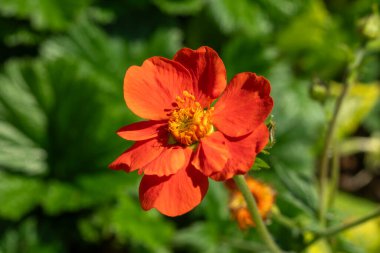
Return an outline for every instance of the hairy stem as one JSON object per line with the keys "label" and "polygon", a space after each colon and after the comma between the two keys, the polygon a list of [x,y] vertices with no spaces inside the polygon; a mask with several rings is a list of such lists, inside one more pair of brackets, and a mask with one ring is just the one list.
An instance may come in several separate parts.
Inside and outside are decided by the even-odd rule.
{"label": "hairy stem", "polygon": [[243,175],[238,175],[234,177],[234,180],[239,189],[242,193],[247,204],[248,209],[256,225],[256,228],[259,234],[268,248],[272,253],[279,253],[283,252],[281,250],[274,241],[266,227],[261,217],[255,200],[251,192],[250,191]]}

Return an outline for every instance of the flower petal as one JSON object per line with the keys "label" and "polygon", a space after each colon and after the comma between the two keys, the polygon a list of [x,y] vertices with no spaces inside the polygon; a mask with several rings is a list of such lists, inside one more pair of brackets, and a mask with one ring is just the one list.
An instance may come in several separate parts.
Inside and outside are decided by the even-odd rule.
{"label": "flower petal", "polygon": [[166,176],[162,177],[145,175],[140,184],[139,193],[141,206],[145,211],[155,207],[161,213],[168,216],[178,216],[190,211],[200,203],[207,192],[208,186],[208,178],[191,166],[186,167],[188,168],[183,168],[177,173],[170,176]]}
{"label": "flower petal", "polygon": [[173,146],[171,147],[164,147],[162,153],[153,160],[143,167],[143,171],[145,175],[167,176],[173,174],[177,173],[182,168],[186,167],[189,162],[192,151],[190,148],[184,148],[180,146]]}
{"label": "flower petal", "polygon": [[213,114],[213,123],[220,131],[229,136],[233,137],[237,137],[245,135],[253,131],[257,127],[264,122],[268,115],[271,111],[273,106],[273,99],[269,96],[270,90],[270,84],[266,79],[253,73],[246,72],[238,74],[232,79],[225,92],[217,102],[215,106],[215,110]]}
{"label": "flower petal", "polygon": [[141,67],[137,66],[132,66],[127,71],[124,80],[124,96],[127,106],[137,115],[146,119],[158,120],[167,119],[170,112],[173,108],[173,104],[176,100],[175,99],[178,95],[182,95],[185,89],[192,86],[192,78],[188,70],[179,63],[162,57],[153,57],[146,60]]}
{"label": "flower petal", "polygon": [[191,153],[192,155],[192,149],[183,147],[178,145],[167,145],[167,135],[162,133],[156,138],[147,140],[137,141],[131,148],[126,151],[109,166],[112,169],[123,169],[128,172],[130,172],[139,169],[139,174],[143,173],[147,175],[168,176],[176,172],[189,164]]}
{"label": "flower petal", "polygon": [[254,163],[255,158],[258,153],[265,147],[268,141],[269,137],[269,132],[265,124],[261,124],[255,131],[246,136],[240,137],[226,137],[226,144],[230,153],[230,158],[227,162],[222,170],[214,172],[210,177],[217,181],[224,181],[233,177],[238,174],[243,174],[247,173]]}
{"label": "flower petal", "polygon": [[221,132],[215,132],[209,136],[202,138],[199,145],[196,153],[193,159],[192,163],[194,166],[196,168],[204,174],[204,175],[209,176],[217,172],[220,172],[225,166],[230,156],[229,150],[226,142],[228,142]]}
{"label": "flower petal", "polygon": [[193,86],[191,92],[196,98],[201,104],[205,107],[209,106],[212,100],[220,96],[226,87],[226,70],[223,62],[218,55],[216,51],[209,47],[204,46],[194,50],[185,47],[177,52],[173,59],[178,62],[179,62],[188,69],[192,76],[193,80]]}
{"label": "flower petal", "polygon": [[127,140],[139,141],[140,140],[145,140],[157,137],[159,134],[160,127],[161,128],[167,124],[167,122],[165,121],[142,121],[140,122],[134,123],[123,127],[118,130],[117,133],[119,136]]}
{"label": "flower petal", "polygon": [[162,153],[164,149],[157,139],[149,139],[151,140],[139,141],[133,145],[121,155],[112,163],[109,166],[109,168],[118,170],[121,169],[125,170],[126,172],[130,172],[138,169],[142,170],[141,169],[150,162],[158,157]]}

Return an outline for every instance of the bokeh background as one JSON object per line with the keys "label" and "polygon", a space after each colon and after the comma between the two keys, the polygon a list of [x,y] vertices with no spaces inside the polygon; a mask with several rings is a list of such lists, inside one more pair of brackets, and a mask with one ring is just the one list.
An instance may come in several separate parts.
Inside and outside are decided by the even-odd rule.
{"label": "bokeh background", "polygon": [[[115,130],[138,119],[125,106],[122,90],[124,72],[130,65],[140,65],[144,59],[157,55],[171,58],[177,50],[185,46],[195,49],[206,44],[218,51],[226,66],[229,80],[238,72],[252,71],[270,79],[275,105],[272,118],[276,123],[276,142],[268,155],[259,156],[272,167],[255,171],[253,175],[272,186],[277,191],[275,212],[288,217],[303,229],[317,223],[318,196],[315,175],[324,134],[340,85],[346,74],[347,65],[355,51],[368,39],[362,33],[368,16],[373,14],[380,2],[371,0],[168,0],[0,0],[0,253],[55,253],[194,252],[216,253],[243,252],[264,252],[254,229],[242,232],[231,218],[228,208],[228,193],[223,184],[210,181],[210,189],[202,204],[190,213],[176,218],[168,218],[155,211],[145,212],[141,210],[138,199],[138,186],[140,178],[137,174],[108,170],[107,165],[132,144],[118,137]],[[338,126],[340,159],[340,188],[334,208],[334,223],[339,223],[370,212],[380,202],[380,113],[379,92],[380,64],[379,50],[367,55],[359,71],[359,79],[346,100]],[[337,237],[336,252],[380,252],[380,220],[376,219]],[[297,252],[302,249],[307,235],[273,217],[268,222],[269,228],[282,248]],[[326,252],[317,245],[309,252]]]}

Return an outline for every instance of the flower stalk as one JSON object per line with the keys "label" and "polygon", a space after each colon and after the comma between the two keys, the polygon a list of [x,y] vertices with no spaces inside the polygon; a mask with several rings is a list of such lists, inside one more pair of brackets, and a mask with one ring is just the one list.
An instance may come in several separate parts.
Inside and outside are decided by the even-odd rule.
{"label": "flower stalk", "polygon": [[322,231],[318,232],[315,238],[308,243],[307,242],[306,248],[309,247],[316,242],[321,239],[329,237],[337,234],[341,232],[362,224],[370,220],[379,216],[380,216],[380,207],[379,207],[372,212],[351,222],[331,227]]}
{"label": "flower stalk", "polygon": [[344,101],[350,89],[356,80],[358,73],[358,68],[360,65],[365,54],[365,50],[361,49],[357,53],[348,68],[348,75],[345,82],[344,82],[342,90],[336,102],[333,114],[331,119],[328,125],[327,133],[325,138],[324,145],[322,152],[320,167],[320,193],[319,218],[322,226],[326,226],[326,222],[325,218],[328,206],[329,199],[328,182],[328,171],[329,155],[331,151],[332,144],[335,138],[335,134],[337,123],[338,116]]}
{"label": "flower stalk", "polygon": [[328,169],[329,155],[331,151],[331,147],[335,134],[338,116],[344,100],[349,91],[352,83],[348,82],[343,85],[343,89],[336,103],[331,121],[328,125],[328,128],[324,144],[320,168],[320,207],[319,212],[320,210],[319,216],[321,224],[325,226],[325,219],[327,208],[327,200],[328,190],[327,192],[328,184]]}
{"label": "flower stalk", "polygon": [[328,209],[334,206],[335,196],[338,189],[340,176],[340,173],[339,168],[340,170],[339,164],[339,160],[340,154],[339,150],[336,146],[336,143],[335,145],[334,152],[333,156],[331,181],[329,193],[328,203],[327,207]]}
{"label": "flower stalk", "polygon": [[247,204],[247,207],[256,225],[257,230],[259,234],[268,248],[272,253],[281,253],[282,251],[277,245],[274,241],[266,227],[261,217],[255,200],[249,189],[247,184],[243,175],[235,175],[234,180],[240,191],[241,191],[244,198]]}

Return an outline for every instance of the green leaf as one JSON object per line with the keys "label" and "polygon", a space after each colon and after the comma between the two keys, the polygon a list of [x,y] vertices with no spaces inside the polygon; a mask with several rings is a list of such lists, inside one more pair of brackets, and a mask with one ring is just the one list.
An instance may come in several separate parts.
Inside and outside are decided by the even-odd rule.
{"label": "green leaf", "polygon": [[105,200],[109,199],[119,192],[124,190],[128,187],[129,188],[136,188],[139,177],[136,173],[128,174],[119,171],[109,170],[103,171],[105,172],[94,174],[88,174],[81,176],[76,179],[76,185],[87,194],[96,198]]}
{"label": "green leaf", "polygon": [[249,37],[245,36],[236,36],[236,37],[227,42],[224,47],[222,53],[222,58],[226,66],[228,73],[228,77],[231,78],[237,73],[242,72],[251,71],[261,75],[266,75],[273,63],[278,54],[276,49],[265,44],[261,41],[255,38],[253,39]]}
{"label": "green leaf", "polygon": [[23,172],[33,175],[46,173],[47,169],[47,153],[44,144],[46,144],[46,131],[48,123],[46,112],[51,103],[52,98],[51,89],[46,82],[45,72],[40,61],[25,61],[19,60],[6,63],[4,73],[0,74],[0,146],[3,152],[0,155],[0,168]]}
{"label": "green leaf", "polygon": [[82,192],[74,186],[56,181],[57,182],[50,182],[47,188],[47,191],[42,200],[42,206],[45,212],[50,215],[56,215],[62,212],[67,212],[80,210],[81,208],[85,207],[85,202],[88,202],[87,196],[83,196]]}
{"label": "green leaf", "polygon": [[66,212],[72,212],[106,203],[112,200],[119,192],[124,190],[127,186],[131,187],[136,185],[136,175],[125,175],[127,174],[114,171],[108,171],[108,173],[93,174],[89,175],[84,175],[77,178],[75,183],[65,183],[57,181],[53,181],[49,183],[47,192],[42,201],[42,205],[46,213],[53,215],[57,215]]}
{"label": "green leaf", "polygon": [[[378,236],[380,232],[380,228],[379,224],[380,220],[379,218],[375,218],[360,225],[345,231],[341,234],[343,239],[348,241],[355,246],[364,249],[363,252],[374,253],[380,251],[380,243],[378,239]],[[335,208],[341,220],[338,224],[340,224],[354,220],[366,215],[374,210],[378,205],[372,202],[362,198],[356,197],[346,193],[340,192],[337,194]]]}
{"label": "green leaf", "polygon": [[177,51],[182,47],[183,36],[180,30],[176,28],[166,29],[160,28],[146,41],[140,41],[132,43],[128,46],[128,50],[130,54],[131,60],[134,64],[138,64],[142,63],[145,59],[149,58],[155,55],[158,55],[169,58],[172,58]]}
{"label": "green leaf", "polygon": [[210,180],[210,184],[208,192],[201,204],[199,208],[198,208],[193,211],[199,211],[205,214],[208,220],[216,224],[215,226],[225,227],[225,223],[230,221],[230,217],[228,207],[228,192],[224,184]]}
{"label": "green leaf", "polygon": [[172,224],[163,220],[161,214],[152,210],[148,212],[144,212],[141,208],[138,200],[125,194],[120,194],[119,196],[117,205],[113,207],[110,216],[106,217],[106,221],[111,226],[117,237],[121,242],[125,242],[126,240],[130,240],[135,244],[140,245],[150,250],[150,252],[169,252],[168,246],[174,232]]}
{"label": "green leaf", "polygon": [[[176,51],[182,47],[182,35],[179,29],[175,28],[169,29],[159,28],[148,40],[138,40],[128,43],[117,38],[108,37],[103,31],[87,22],[81,22],[76,26],[69,30],[69,36],[60,36],[54,37],[42,45],[41,53],[44,57],[53,60],[71,58],[75,60],[77,66],[84,75],[90,75],[94,80],[96,84],[102,84],[101,88],[110,93],[114,96],[119,94],[122,89],[123,77],[127,68],[131,65],[140,65],[144,60],[153,56],[158,55],[170,58],[174,55]],[[123,110],[125,114],[125,106]],[[104,65],[105,61],[108,64]]]}
{"label": "green leaf", "polygon": [[[0,147],[4,150],[0,155],[0,168],[34,174],[49,174],[59,178],[68,178],[100,167],[104,168],[114,158],[116,153],[121,151],[122,144],[126,147],[130,144],[117,138],[113,131],[124,124],[128,114],[122,97],[118,100],[114,99],[115,93],[109,91],[116,91],[117,82],[104,78],[110,75],[107,71],[91,70],[74,59],[68,55],[52,59],[26,60],[9,61],[5,64],[4,73],[0,73]],[[122,85],[120,85],[118,95],[122,90]]]}
{"label": "green leaf", "polygon": [[174,244],[178,246],[187,247],[193,248],[194,252],[206,252],[210,253],[212,252],[216,252],[215,237],[215,231],[211,230],[213,228],[204,223],[195,223],[191,226],[187,228],[181,230],[176,233],[174,239]]}
{"label": "green leaf", "polygon": [[272,114],[274,115],[276,122],[276,130],[275,135],[276,143],[270,150],[271,156],[269,157],[270,162],[273,166],[280,165],[288,170],[297,171],[314,175],[313,169],[315,162],[315,149],[320,137],[321,131],[325,126],[325,116],[324,112],[319,104],[310,98],[308,88],[308,83],[297,78],[292,74],[289,63],[285,62],[279,62],[272,67],[268,76],[273,88],[271,94],[276,105],[273,110]]}
{"label": "green leaf", "polygon": [[38,97],[34,93],[28,82],[31,76],[28,76],[27,72],[30,67],[29,63],[26,61],[10,61],[5,66],[5,74],[0,74],[0,86],[1,90],[0,97],[0,105],[3,109],[3,112],[0,116],[0,120],[5,120],[10,122],[32,140],[36,143],[40,144],[43,142],[44,134],[44,130],[46,129],[47,119],[42,108]]}
{"label": "green leaf", "polygon": [[210,10],[217,24],[219,24],[220,28],[225,34],[229,34],[237,32],[241,32],[245,35],[251,37],[255,37],[266,34],[270,33],[272,28],[271,24],[265,14],[257,4],[251,1],[245,0],[241,0],[237,1],[233,0],[210,0]]}
{"label": "green leaf", "polygon": [[36,179],[28,178],[17,176],[10,175],[4,172],[0,172],[0,198],[1,202],[0,209],[0,216],[12,220],[17,220],[26,214],[38,205],[42,197],[41,193],[45,192],[45,188],[44,184],[40,181]]}
{"label": "green leaf", "polygon": [[[94,80],[94,85],[101,84],[101,88],[106,92],[111,92],[116,93],[121,84],[125,69],[128,64],[126,60],[128,58],[126,45],[120,40],[107,37],[105,33],[95,26],[87,22],[80,22],[68,31],[68,36],[61,36],[53,37],[42,45],[41,49],[41,53],[44,58],[51,60],[64,60],[66,63],[70,58],[78,70],[76,72],[80,71],[84,75],[90,75]],[[105,62],[109,64],[104,65]]]}
{"label": "green leaf", "polygon": [[69,25],[74,24],[77,20],[85,15],[86,6],[87,8],[92,0],[68,0],[63,2],[59,0],[2,0],[0,7],[0,13],[5,16],[14,16],[20,18],[29,18],[34,28],[40,30],[49,30],[60,31],[66,29]]}
{"label": "green leaf", "polygon": [[341,44],[344,40],[343,36],[337,26],[334,22],[323,1],[316,0],[310,2],[303,12],[292,20],[290,24],[280,31],[277,41],[279,49],[286,54],[292,59],[292,64],[296,65],[301,70],[305,71],[308,75],[318,73],[318,76],[327,79],[334,77],[335,74],[343,68],[346,60],[346,55]]}
{"label": "green leaf", "polygon": [[276,165],[275,170],[284,188],[280,193],[280,195],[284,195],[285,198],[292,199],[292,201],[306,213],[311,214],[315,214],[317,209],[318,203],[318,196],[315,187],[312,187],[314,184],[311,179],[304,175],[297,173],[292,170],[286,170],[282,167]]}
{"label": "green leaf", "polygon": [[271,18],[276,19],[276,23],[280,23],[281,25],[281,21],[285,21],[301,11],[312,1],[310,0],[280,0],[282,1],[274,0],[259,0],[258,2],[263,6],[265,10],[271,14]]}
{"label": "green leaf", "polygon": [[[342,137],[346,136],[354,132],[374,107],[380,95],[379,83],[364,84],[356,83],[350,90],[348,95],[345,99],[343,103],[342,108],[338,116],[337,123],[337,136]],[[333,84],[331,88],[332,94],[336,95],[340,94],[341,86],[337,84]]]}
{"label": "green leaf", "polygon": [[[363,246],[365,245],[363,244],[359,245],[355,245],[352,241],[341,237],[339,237],[335,240],[337,240],[336,244],[334,248],[334,252],[356,253],[368,253],[372,251],[366,251]],[[376,251],[371,252],[374,253],[378,251]]]}
{"label": "green leaf", "polygon": [[22,133],[16,128],[7,122],[0,120],[0,148],[3,152],[0,152],[0,168],[5,168],[9,170],[27,173],[27,174],[34,175],[42,174],[46,172],[47,168],[46,160],[47,156],[46,151],[38,146],[26,136]]}
{"label": "green leaf", "polygon": [[258,157],[256,157],[253,167],[252,166],[251,170],[255,171],[263,169],[270,169],[270,166],[265,161]]}
{"label": "green leaf", "polygon": [[[330,16],[323,3],[320,0],[311,2],[308,9],[300,15],[293,20],[292,24],[282,31],[279,38],[279,47],[292,51],[298,50],[300,51],[304,49],[317,48],[323,45],[326,34],[326,29],[328,29],[332,21]],[[308,36],[301,36],[307,31]]]}
{"label": "green leaf", "polygon": [[13,29],[7,36],[4,36],[4,42],[7,46],[12,47],[22,45],[29,45],[29,46],[37,44],[39,42],[40,38],[36,33],[28,30],[24,28]]}
{"label": "green leaf", "polygon": [[43,240],[39,235],[38,226],[38,221],[33,218],[29,218],[21,222],[19,225],[18,225],[9,229],[5,230],[3,235],[0,239],[0,253],[32,253],[37,252],[41,253],[62,252],[62,248],[59,242],[55,241],[53,243],[50,239],[48,242]]}
{"label": "green leaf", "polygon": [[163,12],[173,15],[193,15],[199,12],[202,8],[206,2],[205,0],[153,0],[153,3],[157,5]]}
{"label": "green leaf", "polygon": [[247,233],[243,234],[237,227],[237,225],[232,228],[231,226],[220,228],[220,224],[205,222],[194,222],[192,225],[177,231],[174,237],[173,242],[176,248],[185,249],[191,249],[191,252],[220,253],[228,253],[253,252],[263,252],[267,253],[265,246],[260,242],[256,240],[255,235],[252,239],[252,234]]}

